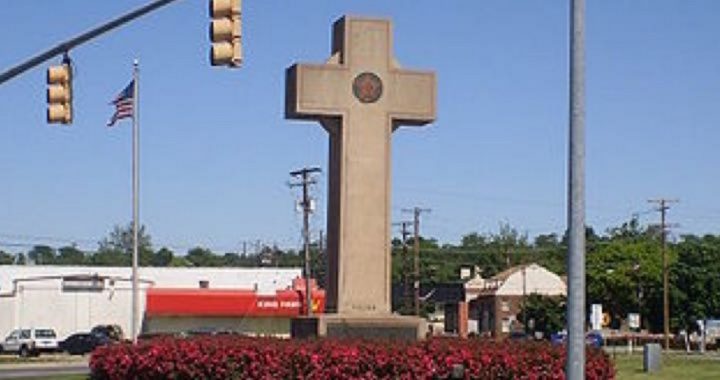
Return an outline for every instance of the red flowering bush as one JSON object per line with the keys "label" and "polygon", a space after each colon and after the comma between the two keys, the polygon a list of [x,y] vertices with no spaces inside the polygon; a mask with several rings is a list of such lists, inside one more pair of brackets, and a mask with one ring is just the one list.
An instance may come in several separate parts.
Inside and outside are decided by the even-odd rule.
{"label": "red flowering bush", "polygon": [[[243,338],[227,336],[182,339],[164,338],[139,343],[136,347],[128,343],[97,348],[90,361],[91,379],[297,379],[448,379],[456,377],[467,379],[564,379],[565,348],[544,343],[502,342],[476,340],[436,339],[420,342],[389,342],[327,339],[306,341],[263,338]],[[603,351],[588,348],[586,356],[586,379],[615,379],[615,371],[609,358]]]}

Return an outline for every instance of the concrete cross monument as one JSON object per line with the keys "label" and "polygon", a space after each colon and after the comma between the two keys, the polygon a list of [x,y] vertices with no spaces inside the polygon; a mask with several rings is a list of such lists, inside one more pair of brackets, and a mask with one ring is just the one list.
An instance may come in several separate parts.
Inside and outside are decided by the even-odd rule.
{"label": "concrete cross monument", "polygon": [[327,310],[346,321],[388,317],[391,312],[391,135],[400,125],[424,125],[434,120],[436,112],[436,79],[434,73],[402,69],[393,57],[392,28],[390,20],[357,18],[344,16],[333,24],[332,57],[324,64],[297,64],[288,68],[286,81],[286,118],[318,120],[330,136],[327,244],[328,259]]}

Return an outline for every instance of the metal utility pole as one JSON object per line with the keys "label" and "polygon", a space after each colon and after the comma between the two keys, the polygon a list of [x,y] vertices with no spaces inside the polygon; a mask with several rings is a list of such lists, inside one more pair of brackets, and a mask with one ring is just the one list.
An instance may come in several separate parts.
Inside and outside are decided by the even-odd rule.
{"label": "metal utility pole", "polygon": [[71,39],[61,43],[54,47],[29,59],[26,61],[0,74],[0,84],[1,84],[30,69],[56,56],[66,53],[73,48],[133,20],[177,0],[155,0],[144,6],[128,13],[91,30]]}
{"label": "metal utility pole", "polygon": [[570,13],[570,100],[569,155],[568,196],[569,200],[568,215],[569,244],[568,251],[568,299],[567,306],[568,344],[566,354],[566,375],[569,380],[585,380],[585,301],[586,297],[585,268],[585,257],[586,253],[585,240],[585,0],[571,0]]}
{"label": "metal utility pole", "polygon": [[412,210],[408,209],[403,209],[402,212],[412,212],[414,217],[414,246],[413,269],[414,307],[416,316],[420,316],[420,267],[419,263],[420,241],[419,242],[420,234],[420,215],[424,212],[430,212],[431,210],[426,208],[414,207]]}
{"label": "metal utility pole", "polygon": [[663,271],[663,310],[664,332],[664,347],[667,351],[669,348],[669,321],[670,317],[669,308],[669,290],[668,267],[668,263],[666,247],[666,236],[669,226],[666,222],[666,212],[669,208],[668,203],[675,203],[679,200],[671,199],[664,199],[659,199],[648,200],[648,202],[659,204],[658,212],[660,210],[661,222],[660,226],[661,230],[661,247]]}
{"label": "metal utility pole", "polygon": [[315,167],[311,168],[305,168],[291,172],[290,173],[291,176],[300,178],[301,182],[296,184],[291,184],[290,187],[303,186],[303,192],[301,204],[303,211],[303,228],[304,250],[304,269],[306,300],[306,316],[312,316],[312,302],[310,280],[311,275],[310,254],[309,215],[312,211],[311,202],[308,192],[308,186],[317,182],[309,176],[311,173],[320,172],[320,168]]}

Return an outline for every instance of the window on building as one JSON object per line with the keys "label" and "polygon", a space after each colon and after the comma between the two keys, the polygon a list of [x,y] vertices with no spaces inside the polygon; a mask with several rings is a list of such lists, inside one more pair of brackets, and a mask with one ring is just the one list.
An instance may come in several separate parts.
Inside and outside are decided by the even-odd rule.
{"label": "window on building", "polygon": [[501,303],[501,311],[504,312],[509,312],[510,308],[509,307],[509,302],[505,300],[502,300]]}
{"label": "window on building", "polygon": [[209,281],[207,280],[200,280],[199,283],[199,288],[204,289],[208,289],[209,287]]}
{"label": "window on building", "polygon": [[501,323],[501,331],[504,333],[509,333],[510,331],[511,320],[508,318],[503,318],[502,322]]}

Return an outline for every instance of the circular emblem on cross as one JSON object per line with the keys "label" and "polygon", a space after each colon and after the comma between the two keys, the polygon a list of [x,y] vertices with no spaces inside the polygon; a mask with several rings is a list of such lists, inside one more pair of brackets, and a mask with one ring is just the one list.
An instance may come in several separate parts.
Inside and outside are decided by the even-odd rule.
{"label": "circular emblem on cross", "polygon": [[374,103],[381,97],[383,88],[381,79],[376,74],[369,72],[363,72],[356,77],[353,82],[353,93],[358,100],[363,103]]}

